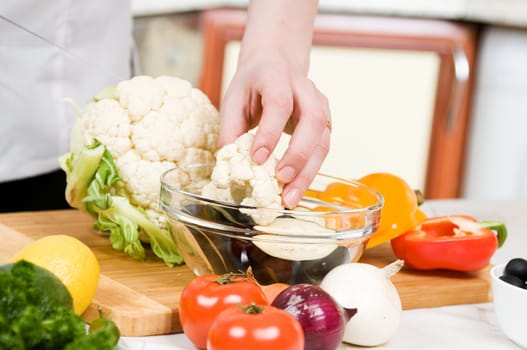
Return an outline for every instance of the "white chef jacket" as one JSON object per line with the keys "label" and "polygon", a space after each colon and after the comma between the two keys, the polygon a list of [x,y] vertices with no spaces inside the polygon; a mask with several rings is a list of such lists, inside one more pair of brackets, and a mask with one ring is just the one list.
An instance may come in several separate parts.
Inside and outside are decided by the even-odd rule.
{"label": "white chef jacket", "polygon": [[0,15],[37,34],[38,38],[0,17],[0,182],[38,175],[58,169],[58,157],[68,151],[70,130],[75,118],[74,109],[63,100],[68,96],[82,106],[94,95],[104,87],[130,77],[133,42],[132,37],[132,20],[129,0],[0,0]]}

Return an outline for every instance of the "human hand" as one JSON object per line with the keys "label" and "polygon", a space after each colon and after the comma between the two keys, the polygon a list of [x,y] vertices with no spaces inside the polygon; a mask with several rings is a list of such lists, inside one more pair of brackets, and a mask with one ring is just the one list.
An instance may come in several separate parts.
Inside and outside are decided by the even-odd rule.
{"label": "human hand", "polygon": [[289,146],[276,167],[277,179],[285,184],[282,194],[282,203],[284,207],[291,208],[296,206],[319,170],[329,151],[330,145],[331,123],[328,100],[306,76],[305,69],[297,67],[277,52],[265,54],[259,51],[252,56],[245,56],[239,63],[237,71],[230,84],[223,101],[221,111],[222,119],[219,140],[221,146],[233,142],[237,137],[258,125],[251,151],[254,162],[263,163],[273,151],[284,131],[292,135]]}

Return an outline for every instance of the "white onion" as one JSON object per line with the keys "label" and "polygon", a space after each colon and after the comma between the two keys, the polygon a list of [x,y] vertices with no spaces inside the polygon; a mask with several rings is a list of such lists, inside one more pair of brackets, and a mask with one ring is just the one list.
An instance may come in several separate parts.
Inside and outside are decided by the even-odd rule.
{"label": "white onion", "polygon": [[343,341],[351,344],[363,346],[376,346],[385,343],[394,336],[399,326],[402,313],[402,307],[399,294],[390,278],[401,269],[404,263],[401,259],[381,269],[373,265],[364,263],[349,263],[338,266],[333,269],[325,276],[319,286],[325,290],[341,305],[345,308],[357,308],[357,314],[346,324]]}

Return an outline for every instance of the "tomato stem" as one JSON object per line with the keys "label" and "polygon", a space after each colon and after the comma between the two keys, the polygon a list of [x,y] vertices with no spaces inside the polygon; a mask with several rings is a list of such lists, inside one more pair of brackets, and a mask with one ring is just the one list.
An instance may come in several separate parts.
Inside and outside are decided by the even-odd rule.
{"label": "tomato stem", "polygon": [[226,274],[225,274],[218,278],[215,282],[220,285],[224,285],[226,284],[238,282],[238,280],[233,280],[233,277],[237,276],[241,277],[245,277],[245,274],[243,273],[235,273],[231,272]]}
{"label": "tomato stem", "polygon": [[251,304],[244,307],[243,305],[239,304],[238,305],[245,314],[260,314],[263,312],[263,308],[256,305],[256,303],[252,302]]}

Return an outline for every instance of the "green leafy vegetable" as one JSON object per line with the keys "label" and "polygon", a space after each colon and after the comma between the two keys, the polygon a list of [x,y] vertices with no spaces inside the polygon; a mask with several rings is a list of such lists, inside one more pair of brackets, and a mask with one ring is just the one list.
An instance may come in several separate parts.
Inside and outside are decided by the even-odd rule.
{"label": "green leafy vegetable", "polygon": [[92,349],[105,350],[114,349],[120,336],[113,329],[117,328],[112,321],[107,320],[108,324],[91,334],[86,334],[86,326],[83,320],[73,312],[72,299],[66,288],[54,274],[29,262],[23,260],[14,264],[0,265],[0,349],[20,350],[45,349],[55,350],[66,349]]}
{"label": "green leafy vegetable", "polygon": [[86,350],[104,348],[112,348],[118,341],[120,337],[120,332],[115,323],[103,317],[101,309],[99,309],[99,315],[100,317],[92,322],[89,329],[89,334],[86,336],[80,337],[66,347],[66,350]]}
{"label": "green leafy vegetable", "polygon": [[169,230],[157,226],[146,214],[143,208],[133,205],[122,189],[119,173],[111,155],[104,145],[95,139],[92,144],[84,147],[79,154],[71,153],[60,159],[61,166],[67,175],[66,199],[73,207],[85,210],[98,219],[94,226],[99,230],[109,232],[109,238],[114,249],[125,252],[135,259],[142,259],[146,256],[143,244],[140,239],[142,233],[146,235],[154,253],[169,266],[183,263],[183,260]]}

